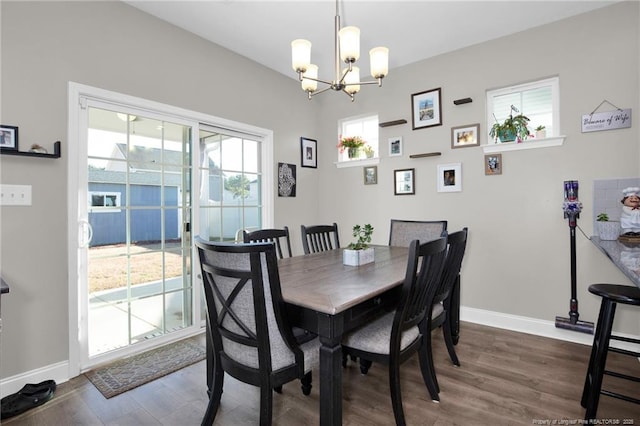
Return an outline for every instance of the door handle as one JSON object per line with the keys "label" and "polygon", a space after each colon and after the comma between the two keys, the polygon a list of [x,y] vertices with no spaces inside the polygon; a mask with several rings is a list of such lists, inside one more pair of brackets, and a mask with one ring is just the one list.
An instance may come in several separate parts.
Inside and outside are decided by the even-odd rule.
{"label": "door handle", "polygon": [[91,224],[86,220],[80,220],[79,223],[80,227],[79,238],[79,247],[84,248],[88,246],[92,239],[93,235],[93,230]]}

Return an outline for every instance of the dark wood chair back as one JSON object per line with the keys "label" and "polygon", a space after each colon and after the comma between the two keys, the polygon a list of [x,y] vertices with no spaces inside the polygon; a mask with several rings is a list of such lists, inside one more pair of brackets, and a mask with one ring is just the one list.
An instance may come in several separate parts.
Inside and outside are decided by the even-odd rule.
{"label": "dark wood chair back", "polygon": [[[262,229],[251,232],[243,231],[243,239],[244,243],[259,242],[271,242],[275,244],[276,251],[279,259],[284,258],[283,254],[287,254],[287,257],[292,257],[292,253],[290,241],[290,236],[288,227],[286,226],[282,229]],[[285,250],[283,252],[283,245]]]}
{"label": "dark wood chair back", "polygon": [[305,254],[315,253],[340,248],[337,223],[333,223],[333,225],[321,225],[309,226],[301,225],[301,229],[303,248]]}

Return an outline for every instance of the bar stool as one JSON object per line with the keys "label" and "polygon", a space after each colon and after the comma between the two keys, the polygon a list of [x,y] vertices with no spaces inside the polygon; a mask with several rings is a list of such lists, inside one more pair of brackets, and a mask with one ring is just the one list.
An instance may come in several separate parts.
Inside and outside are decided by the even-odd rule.
{"label": "bar stool", "polygon": [[609,346],[611,339],[637,344],[640,344],[640,340],[612,335],[612,327],[617,303],[640,306],[640,288],[634,286],[607,284],[594,284],[589,286],[589,292],[601,297],[602,301],[594,338],[592,349],[581,401],[581,405],[586,408],[585,420],[590,420],[595,418],[598,406],[600,394],[634,403],[640,404],[640,399],[602,389],[602,379],[605,374],[623,379],[640,382],[640,377],[636,377],[617,372],[611,371],[605,369],[607,355],[609,351],[636,357],[640,357],[640,352],[636,352],[612,347]]}

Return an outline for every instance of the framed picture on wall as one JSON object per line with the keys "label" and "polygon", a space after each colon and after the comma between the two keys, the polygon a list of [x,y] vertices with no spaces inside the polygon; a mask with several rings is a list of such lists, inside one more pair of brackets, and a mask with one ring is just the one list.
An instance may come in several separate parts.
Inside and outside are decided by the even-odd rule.
{"label": "framed picture on wall", "polygon": [[278,197],[296,197],[296,167],[294,164],[282,163],[278,163]]}
{"label": "framed picture on wall", "polygon": [[363,168],[364,176],[364,184],[367,185],[377,184],[377,166],[368,166]]}
{"label": "framed picture on wall", "polygon": [[402,156],[403,149],[402,144],[402,137],[393,137],[388,139],[389,149],[389,156]]}
{"label": "framed picture on wall", "polygon": [[484,163],[485,175],[498,175],[502,174],[502,154],[488,154],[484,156]]}
{"label": "framed picture on wall", "polygon": [[451,164],[437,165],[437,192],[458,192],[462,191],[462,185],[461,163],[453,163]]}
{"label": "framed picture on wall", "polygon": [[394,195],[415,195],[415,169],[411,168],[412,169],[404,169],[394,170]]}
{"label": "framed picture on wall", "polygon": [[303,137],[300,138],[301,148],[301,167],[317,168],[317,142],[316,140]]}
{"label": "framed picture on wall", "polygon": [[438,88],[413,94],[412,95],[412,116],[413,130],[430,127],[442,125],[441,98],[441,88]]}
{"label": "framed picture on wall", "polygon": [[457,148],[469,147],[476,146],[480,146],[480,135],[479,131],[480,127],[479,123],[464,126],[452,127],[451,132],[451,145],[452,149]]}
{"label": "framed picture on wall", "polygon": [[18,151],[18,127],[4,125],[0,125],[0,150],[7,151]]}

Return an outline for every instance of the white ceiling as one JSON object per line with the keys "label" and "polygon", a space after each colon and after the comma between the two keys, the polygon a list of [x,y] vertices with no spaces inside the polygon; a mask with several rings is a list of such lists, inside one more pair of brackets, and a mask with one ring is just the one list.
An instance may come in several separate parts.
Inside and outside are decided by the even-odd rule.
{"label": "white ceiling", "polygon": [[[451,0],[377,1],[347,0],[340,3],[341,26],[354,25],[361,29],[361,74],[364,79],[369,73],[368,49],[383,45],[390,49],[390,75],[394,68],[458,49],[586,12],[612,4],[620,0],[589,1],[585,0],[562,1],[558,0],[544,1],[465,1]],[[304,38],[312,42],[312,63],[319,65],[319,79],[333,80],[334,66],[334,21],[336,6],[333,0],[300,0],[296,1],[240,0],[179,1],[155,0],[123,0],[128,4],[266,66],[291,78],[298,78],[291,66],[290,42],[297,38]]]}

